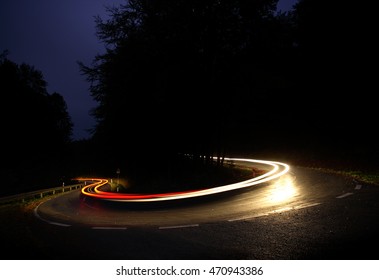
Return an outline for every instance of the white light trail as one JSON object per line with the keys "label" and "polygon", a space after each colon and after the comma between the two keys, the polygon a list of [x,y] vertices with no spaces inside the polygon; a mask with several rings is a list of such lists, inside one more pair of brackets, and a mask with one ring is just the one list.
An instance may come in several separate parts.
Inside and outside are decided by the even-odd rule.
{"label": "white light trail", "polygon": [[290,168],[287,164],[281,162],[255,159],[233,158],[225,158],[225,160],[236,162],[243,162],[259,164],[270,166],[272,169],[261,175],[248,180],[243,181],[211,188],[181,192],[177,192],[156,194],[136,194],[118,193],[101,191],[100,188],[109,182],[105,179],[97,179],[82,178],[77,180],[91,180],[95,182],[83,188],[81,192],[85,195],[100,199],[121,202],[147,202],[160,201],[173,200],[197,197],[221,193],[238,189],[246,188],[266,182],[277,178],[288,172]]}

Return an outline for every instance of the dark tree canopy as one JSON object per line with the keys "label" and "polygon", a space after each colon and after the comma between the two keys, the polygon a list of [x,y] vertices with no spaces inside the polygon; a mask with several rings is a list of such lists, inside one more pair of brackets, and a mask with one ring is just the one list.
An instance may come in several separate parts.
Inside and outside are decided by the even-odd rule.
{"label": "dark tree canopy", "polygon": [[296,76],[296,82],[300,104],[307,104],[303,109],[308,111],[311,117],[307,118],[308,126],[313,130],[311,134],[314,142],[318,143],[317,148],[328,146],[332,149],[345,155],[351,153],[360,153],[367,159],[375,157],[379,149],[371,137],[357,136],[362,133],[369,133],[375,126],[376,97],[377,93],[373,94],[373,89],[377,87],[372,70],[372,62],[376,52],[372,51],[372,19],[370,15],[368,3],[362,2],[330,1],[324,0],[300,0],[295,6],[294,19],[296,23],[294,35],[297,46],[298,57],[296,64],[299,70]]}
{"label": "dark tree canopy", "polygon": [[[107,9],[111,19],[104,21],[100,17],[96,18],[98,38],[106,45],[106,52],[96,56],[90,66],[80,64],[82,72],[91,83],[91,94],[100,105],[92,111],[97,123],[93,138],[106,147],[105,153],[124,161],[141,156],[182,153],[201,155],[207,158],[225,153],[254,152],[264,149],[290,151],[309,150],[317,156],[326,153],[334,154],[352,152],[363,148],[364,142],[352,140],[349,136],[362,122],[372,124],[373,101],[365,86],[369,76],[364,63],[369,57],[363,54],[367,44],[362,32],[366,25],[355,21],[355,15],[359,19],[365,4],[351,4],[344,1],[300,0],[290,13],[276,13],[277,0],[150,0],[130,0],[123,5]],[[353,89],[359,96],[351,95]],[[370,146],[378,147],[371,141]]]}
{"label": "dark tree canopy", "polygon": [[[23,63],[19,65],[8,59],[5,52],[0,57],[0,90],[1,96],[0,125],[2,131],[1,138],[2,160],[1,171],[3,175],[14,181],[20,186],[25,182],[19,182],[23,179],[27,180],[29,185],[33,185],[33,181],[38,179],[41,183],[45,178],[37,178],[42,176],[49,177],[49,170],[57,167],[66,151],[67,145],[71,142],[72,128],[73,124],[67,110],[66,104],[62,96],[58,93],[49,94],[46,89],[47,83],[44,79],[42,72],[27,64]],[[23,178],[26,169],[33,173],[30,178]],[[44,175],[38,173],[40,170]],[[12,185],[8,184],[7,189]]]}
{"label": "dark tree canopy", "polygon": [[33,146],[43,149],[58,147],[71,141],[72,129],[72,123],[68,113],[66,104],[62,96],[58,93],[49,94],[46,88],[47,84],[41,71],[37,70],[32,66],[24,63],[19,65],[5,58],[0,63],[1,95],[3,108],[1,121],[6,133],[5,142],[8,138],[10,143],[18,143],[20,149],[31,142],[32,146],[27,148],[29,150],[33,150]]}
{"label": "dark tree canopy", "polygon": [[[275,81],[277,75],[281,74],[282,53],[289,51],[291,43],[281,30],[285,27],[284,14],[281,19],[275,15],[277,0],[192,1],[184,0],[177,1],[157,0],[150,1],[132,0],[118,7],[109,8],[110,19],[104,22],[100,17],[96,18],[98,37],[107,47],[106,53],[96,56],[91,66],[81,65],[81,69],[91,83],[91,91],[93,98],[99,102],[99,106],[93,111],[98,123],[93,137],[113,148],[119,153],[123,151],[127,154],[151,154],[185,152],[209,156],[222,154],[227,148],[238,143],[232,143],[241,130],[252,130],[252,127],[240,127],[245,118],[252,118],[249,111],[254,112],[252,96],[264,95],[266,91],[281,87],[281,83]],[[258,112],[256,117],[263,121]]]}

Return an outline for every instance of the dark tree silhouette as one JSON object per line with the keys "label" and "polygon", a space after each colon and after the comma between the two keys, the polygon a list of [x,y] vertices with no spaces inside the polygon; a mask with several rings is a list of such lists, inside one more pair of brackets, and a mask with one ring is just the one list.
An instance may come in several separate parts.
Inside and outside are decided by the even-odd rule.
{"label": "dark tree silhouette", "polygon": [[255,99],[281,87],[281,83],[276,81],[274,76],[283,75],[283,70],[278,67],[283,63],[282,54],[289,50],[292,43],[283,33],[285,15],[276,16],[276,0],[191,1],[185,0],[176,1],[156,0],[152,1],[130,0],[123,6],[108,8],[110,19],[106,21],[96,17],[98,38],[107,46],[106,52],[95,57],[92,65],[88,66],[80,64],[81,70],[91,84],[91,94],[100,105],[92,112],[98,121],[93,138],[107,147],[106,153],[126,160],[144,155],[166,155],[180,152],[193,154],[197,158],[210,163],[210,156],[219,156],[221,165],[222,155],[245,140],[238,137],[256,128],[252,120],[256,117],[257,123],[265,121]]}
{"label": "dark tree silhouette", "polygon": [[[73,124],[67,111],[66,103],[61,95],[57,93],[49,94],[46,89],[47,84],[43,77],[42,72],[27,64],[23,63],[19,65],[7,58],[5,51],[0,58],[0,84],[1,100],[0,121],[2,132],[2,158],[1,171],[9,182],[14,182],[17,187],[25,187],[24,183],[31,187],[37,183],[41,183],[57,175],[55,171],[50,172],[63,166],[63,159],[68,145],[71,141],[72,129]],[[5,191],[15,191],[12,184],[8,184]]]}
{"label": "dark tree silhouette", "polygon": [[306,115],[303,122],[309,136],[305,141],[313,142],[312,147],[319,154],[324,151],[332,155],[348,159],[348,157],[374,162],[379,150],[379,145],[367,135],[375,128],[376,95],[372,90],[377,87],[371,68],[372,62],[376,52],[372,50],[372,18],[366,2],[355,3],[343,1],[309,0],[301,0],[295,5],[294,20],[296,24],[295,37],[298,53],[296,81],[299,98],[299,103],[303,104],[301,110],[303,115]]}

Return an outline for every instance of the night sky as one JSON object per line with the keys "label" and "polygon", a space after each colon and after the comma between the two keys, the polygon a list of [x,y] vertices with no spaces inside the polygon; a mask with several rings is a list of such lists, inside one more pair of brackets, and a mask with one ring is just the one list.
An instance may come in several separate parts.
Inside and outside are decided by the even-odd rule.
{"label": "night sky", "polygon": [[[74,124],[73,138],[77,140],[90,137],[87,130],[93,127],[95,121],[89,114],[90,109],[96,106],[88,90],[89,84],[81,74],[77,61],[81,61],[86,65],[90,64],[96,54],[103,52],[104,45],[97,39],[94,19],[94,15],[100,15],[104,20],[107,16],[105,6],[118,5],[125,2],[124,0],[67,0],[63,1],[53,0],[1,0],[0,5],[0,52],[6,50],[10,52],[8,58],[18,64],[25,63],[34,66],[37,70],[41,70],[48,85],[47,89],[49,93],[57,92],[63,96],[67,104],[69,113]],[[278,10],[285,11],[290,9],[297,1],[293,0],[279,0]]]}

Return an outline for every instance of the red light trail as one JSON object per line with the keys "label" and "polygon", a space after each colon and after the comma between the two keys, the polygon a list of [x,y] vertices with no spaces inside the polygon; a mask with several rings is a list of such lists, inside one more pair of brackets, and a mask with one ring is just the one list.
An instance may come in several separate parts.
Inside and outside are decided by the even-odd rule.
{"label": "red light trail", "polygon": [[204,189],[199,189],[180,192],[155,193],[145,194],[123,193],[116,193],[102,190],[104,185],[108,184],[108,180],[100,178],[77,178],[77,180],[84,181],[92,181],[94,182],[82,188],[82,194],[91,197],[104,200],[123,202],[146,202],[170,200],[180,199],[210,195],[243,188],[249,187],[278,178],[289,171],[289,166],[284,163],[273,161],[252,159],[234,158],[225,158],[225,160],[240,162],[257,163],[271,167],[268,171],[261,175],[248,180],[230,184]]}

